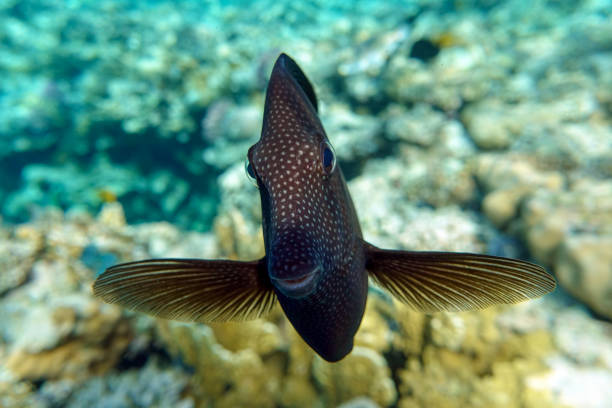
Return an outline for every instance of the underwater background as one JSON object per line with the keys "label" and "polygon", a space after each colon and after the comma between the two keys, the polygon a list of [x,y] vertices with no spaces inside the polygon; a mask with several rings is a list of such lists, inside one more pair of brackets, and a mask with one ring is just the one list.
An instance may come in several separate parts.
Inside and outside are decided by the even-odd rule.
{"label": "underwater background", "polygon": [[[502,407],[612,407],[612,0],[524,1],[327,0],[187,1],[1,0],[0,9],[0,407]],[[468,251],[521,258],[540,263],[558,279],[557,292],[523,304],[462,313],[418,314],[373,287],[353,353],[337,364],[326,363],[304,344],[278,308],[266,318],[239,324],[187,324],[151,318],[103,303],[91,295],[95,275],[114,263],[156,257],[255,259],[263,254],[259,194],[244,172],[246,149],[259,138],[265,89],[272,64],[281,51],[292,55],[310,79],[319,97],[321,117],[347,179],[366,239],[379,246],[398,249]]]}

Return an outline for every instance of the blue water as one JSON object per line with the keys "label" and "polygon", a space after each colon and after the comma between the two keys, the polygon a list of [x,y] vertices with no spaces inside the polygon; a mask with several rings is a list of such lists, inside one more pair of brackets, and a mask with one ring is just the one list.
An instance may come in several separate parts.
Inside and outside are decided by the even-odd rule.
{"label": "blue water", "polygon": [[[203,124],[208,112],[220,100],[261,105],[267,73],[274,56],[281,50],[297,55],[316,82],[325,101],[347,103],[356,109],[377,113],[396,102],[388,96],[367,94],[358,100],[346,92],[352,80],[383,89],[386,78],[383,67],[377,67],[364,77],[339,74],[339,68],[356,59],[367,62],[368,53],[380,52],[384,69],[392,63],[394,54],[409,54],[411,45],[419,39],[445,35],[451,44],[454,29],[462,46],[477,46],[489,29],[496,37],[489,46],[508,48],[508,58],[523,58],[512,49],[512,39],[548,32],[562,31],[558,38],[571,48],[542,44],[551,55],[541,56],[536,51],[535,76],[586,49],[589,55],[609,51],[608,39],[595,31],[609,19],[609,2],[537,2],[533,14],[518,2],[488,1],[459,2],[361,1],[351,3],[330,1],[286,3],[274,1],[238,2],[104,2],[6,1],[1,7],[3,21],[1,59],[0,165],[2,214],[7,221],[17,222],[29,219],[36,207],[57,206],[65,210],[78,206],[95,213],[103,202],[115,196],[123,205],[130,223],[166,219],[188,229],[209,230],[218,202],[217,176],[240,154],[224,152],[233,146],[222,147],[216,155],[230,154],[229,160],[202,160],[203,155],[226,128],[205,134]],[[406,27],[406,38],[393,41],[380,38],[399,27]],[[513,76],[512,71],[531,62],[515,61],[515,66],[498,66],[499,74]],[[253,141],[260,129],[253,127],[240,136]],[[571,12],[584,11],[587,27],[575,20]],[[457,16],[476,26],[457,29]],[[452,112],[465,106],[465,101],[456,107],[435,106]],[[427,96],[416,96],[402,103],[418,103]],[[462,29],[481,31],[461,34]]]}

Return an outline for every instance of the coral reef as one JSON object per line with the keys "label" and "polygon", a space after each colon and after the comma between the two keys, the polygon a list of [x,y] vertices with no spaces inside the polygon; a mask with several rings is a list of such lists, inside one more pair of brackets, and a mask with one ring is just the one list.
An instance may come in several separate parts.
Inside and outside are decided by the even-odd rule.
{"label": "coral reef", "polygon": [[0,234],[0,270],[3,272],[0,275],[0,296],[6,292],[24,283],[27,279],[38,252],[42,249],[43,244],[43,240],[40,232],[26,226],[15,229],[12,233],[6,230],[2,230]]}
{"label": "coral reef", "polygon": [[[25,257],[23,265],[6,265],[10,268],[3,271],[3,275],[10,276],[25,266],[30,278],[20,286],[14,287],[4,294],[0,307],[3,318],[1,332],[3,341],[7,344],[5,360],[6,366],[17,379],[35,381],[43,379],[75,379],[105,372],[116,364],[132,337],[132,330],[119,311],[92,299],[87,289],[90,279],[90,273],[84,265],[77,261],[89,234],[104,236],[100,231],[92,231],[85,219],[76,219],[71,224],[63,223],[62,213],[47,212],[37,228],[27,225],[19,227],[11,233],[40,247],[29,265]],[[104,223],[97,226],[104,229],[113,226]]]}
{"label": "coral reef", "polygon": [[47,388],[43,387],[42,394],[52,396],[51,400],[56,404],[68,407],[80,407],[84,406],[93,407],[166,407],[189,408],[195,407],[195,402],[192,397],[188,396],[188,388],[190,384],[190,377],[183,369],[164,366],[152,357],[142,368],[129,370],[115,376],[97,377],[74,389],[66,399],[57,398],[57,393],[51,388],[63,385],[55,383]]}
{"label": "coral reef", "polygon": [[568,191],[554,193],[543,191],[536,193],[526,203],[526,210],[523,216],[523,221],[528,228],[526,236],[528,244],[536,256],[545,261],[552,261],[560,283],[569,291],[599,313],[612,319],[612,306],[610,302],[612,271],[612,260],[609,255],[612,242],[612,182],[585,178],[571,182]]}
{"label": "coral reef", "polygon": [[[120,205],[112,202],[94,219],[83,213],[63,214],[48,210],[43,217],[21,226],[0,229],[4,236],[21,236],[22,245],[42,248],[33,257],[29,281],[13,287],[0,297],[0,310],[3,316],[0,347],[2,406],[84,405],[105,406],[140,406],[172,404],[179,406],[287,406],[300,407],[363,404],[367,406],[467,406],[540,407],[580,406],[574,374],[592,378],[594,385],[606,382],[612,371],[612,355],[601,350],[612,350],[611,326],[594,319],[580,306],[567,299],[551,297],[511,307],[500,307],[470,313],[424,315],[411,310],[372,286],[363,322],[355,340],[355,350],[345,359],[333,365],[322,360],[299,338],[278,307],[264,319],[242,323],[190,324],[155,319],[125,311],[91,298],[90,285],[100,264],[92,261],[112,253],[118,260],[160,256],[215,257],[224,248],[208,235],[181,232],[167,223],[127,226]],[[475,231],[470,239],[453,237],[457,233],[447,229],[448,238],[436,237],[438,249],[457,249],[457,240],[484,246]],[[588,406],[603,407],[607,397],[603,394],[592,397]],[[473,221],[462,235],[485,227]],[[357,205],[363,205],[361,195],[356,193]],[[448,216],[460,216],[455,209]]]}

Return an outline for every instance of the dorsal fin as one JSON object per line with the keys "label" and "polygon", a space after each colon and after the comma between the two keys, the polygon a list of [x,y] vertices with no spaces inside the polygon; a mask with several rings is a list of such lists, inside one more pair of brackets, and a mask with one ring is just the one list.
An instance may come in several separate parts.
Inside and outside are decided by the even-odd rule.
{"label": "dorsal fin", "polygon": [[279,60],[282,61],[283,65],[286,70],[295,80],[303,91],[311,103],[316,113],[318,113],[318,104],[316,96],[314,89],[309,81],[301,69],[293,59],[284,53],[280,53]]}

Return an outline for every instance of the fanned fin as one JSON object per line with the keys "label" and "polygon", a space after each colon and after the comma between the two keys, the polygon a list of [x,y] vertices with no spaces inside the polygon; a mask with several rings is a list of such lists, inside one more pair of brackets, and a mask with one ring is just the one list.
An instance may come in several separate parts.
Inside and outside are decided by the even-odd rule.
{"label": "fanned fin", "polygon": [[372,279],[400,300],[418,311],[426,312],[449,311],[461,311],[481,309],[494,305],[516,303],[541,296],[554,290],[556,285],[555,280],[542,267],[528,262],[506,258],[468,253],[397,251],[379,249],[365,242],[366,254],[366,267]]}
{"label": "fanned fin", "polygon": [[127,308],[164,318],[176,320],[205,322],[255,319],[270,311],[275,303],[276,297],[267,273],[265,257],[257,261],[247,262],[220,260],[178,259],[155,259],[126,263],[111,267],[98,277],[93,286],[94,294],[109,303],[116,303]]}

